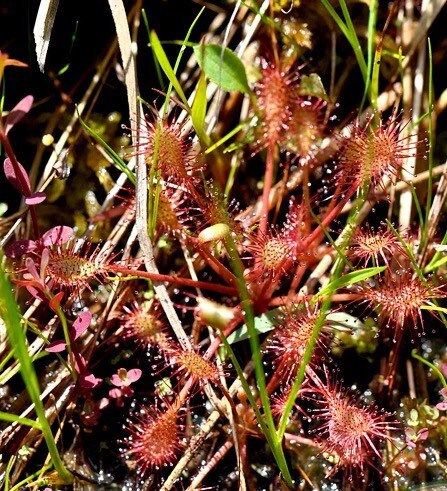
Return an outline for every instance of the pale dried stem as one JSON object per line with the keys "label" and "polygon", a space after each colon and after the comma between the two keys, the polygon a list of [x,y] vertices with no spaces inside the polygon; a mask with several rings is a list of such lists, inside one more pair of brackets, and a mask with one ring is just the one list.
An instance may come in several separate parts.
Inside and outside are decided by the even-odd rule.
{"label": "pale dried stem", "polygon": [[[412,127],[418,120],[421,113],[424,84],[424,77],[426,53],[425,36],[420,45],[413,79],[412,69],[410,65],[405,68],[403,78],[403,101],[404,119],[412,122],[412,125],[408,124],[404,130],[404,134],[408,139],[408,144],[410,148],[415,148],[418,140],[418,135],[419,125]],[[399,223],[402,229],[407,229],[410,225],[411,221],[413,196],[411,190],[405,190],[400,197]],[[406,0],[406,15],[402,27],[402,43],[406,52],[413,36],[413,32],[415,28],[415,23],[412,16],[413,4],[412,0]],[[402,176],[404,181],[410,181],[414,178],[416,166],[416,152],[406,158],[402,170]],[[425,8],[427,2],[423,1],[422,7]]]}
{"label": "pale dried stem", "polygon": [[[139,148],[140,124],[143,113],[141,105],[138,101],[138,89],[136,73],[136,44],[132,43],[124,5],[122,0],[108,0],[114,21],[123,64],[129,109],[129,117],[131,125],[132,142],[135,148]],[[138,237],[146,269],[150,273],[158,274],[158,269],[155,262],[153,247],[148,235],[147,220],[147,170],[144,155],[138,151],[135,157],[137,174],[136,195],[136,223],[138,231]],[[184,349],[192,349],[191,343],[182,326],[166,288],[163,284],[153,284],[158,299],[173,330],[179,342]]]}

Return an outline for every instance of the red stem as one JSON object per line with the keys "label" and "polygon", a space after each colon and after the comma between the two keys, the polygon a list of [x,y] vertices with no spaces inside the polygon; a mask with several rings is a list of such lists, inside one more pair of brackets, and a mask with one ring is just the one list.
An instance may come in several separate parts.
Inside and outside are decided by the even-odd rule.
{"label": "red stem", "polygon": [[265,234],[267,230],[268,217],[270,205],[269,200],[270,194],[272,187],[273,182],[274,162],[273,153],[274,155],[274,145],[269,145],[267,150],[266,167],[264,179],[263,193],[262,198],[262,209],[259,230],[259,235]]}
{"label": "red stem", "polygon": [[150,273],[146,271],[136,270],[123,266],[110,264],[105,268],[110,271],[136,277],[148,279],[155,282],[165,282],[182,286],[197,288],[233,296],[237,294],[237,289],[233,287],[229,287],[212,283],[197,281],[191,279],[162,274]]}
{"label": "red stem", "polygon": [[300,247],[302,250],[306,250],[311,244],[324,234],[324,229],[330,224],[332,220],[338,216],[346,204],[357,189],[357,186],[352,186],[345,196],[334,208],[328,212],[319,225],[301,244]]}
{"label": "red stem", "polygon": [[234,275],[215,257],[213,255],[208,249],[197,240],[193,238],[186,239],[193,245],[196,250],[207,262],[212,269],[228,283],[234,285],[236,284],[236,279]]}

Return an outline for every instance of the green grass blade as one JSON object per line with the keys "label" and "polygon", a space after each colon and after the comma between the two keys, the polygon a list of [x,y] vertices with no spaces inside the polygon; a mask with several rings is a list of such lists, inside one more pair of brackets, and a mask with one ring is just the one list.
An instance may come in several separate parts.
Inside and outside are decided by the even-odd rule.
{"label": "green grass blade", "polygon": [[1,411],[0,412],[0,420],[1,420],[12,423],[18,423],[18,424],[31,427],[35,429],[41,430],[41,425],[37,422],[31,419],[24,417],[19,416],[14,414]]}
{"label": "green grass blade", "polygon": [[191,111],[191,118],[193,126],[200,140],[204,142],[209,141],[209,137],[206,133],[205,125],[205,121],[207,105],[207,97],[206,93],[207,87],[206,76],[202,73],[197,83],[196,89],[196,93],[192,104]]}
{"label": "green grass blade", "polygon": [[382,272],[386,269],[386,266],[379,267],[373,267],[357,270],[335,279],[329,282],[325,287],[320,290],[316,296],[318,298],[325,297],[334,293],[337,289],[350,286],[361,281],[363,281]]}
{"label": "green grass blade", "polygon": [[111,159],[115,166],[122,172],[126,175],[130,182],[134,185],[136,184],[136,179],[135,175],[128,167],[122,158],[116,153],[114,149],[109,146],[102,138],[79,117],[79,120],[82,126],[90,136],[94,138],[103,149],[106,153]]}
{"label": "green grass blade", "polygon": [[242,122],[230,131],[205,151],[205,155],[211,153],[222,145],[236,134],[243,129],[246,124],[246,122]]}
{"label": "green grass blade", "polygon": [[29,396],[34,406],[35,411],[54,466],[60,477],[64,482],[69,483],[73,482],[73,477],[70,472],[66,469],[59,454],[51,429],[50,425],[46,417],[44,408],[40,397],[41,393],[38,381],[31,358],[29,354],[25,335],[21,323],[21,317],[18,306],[14,298],[11,285],[4,269],[4,263],[3,254],[0,254],[0,314],[5,324],[10,345],[14,347],[14,355],[20,364],[20,370]]}
{"label": "green grass blade", "polygon": [[349,19],[349,26],[345,24],[332,6],[329,0],[321,0],[324,6],[347,39],[353,49],[355,55],[365,84],[367,84],[368,76],[367,65],[354,27],[351,20],[344,0],[340,0],[340,3],[345,14],[345,8]]}
{"label": "green grass blade", "polygon": [[437,367],[421,356],[417,354],[417,353],[416,349],[413,349],[411,353],[412,357],[416,359],[427,366],[436,374],[444,388],[447,388],[447,383],[445,378],[441,371],[440,371],[438,367]]}
{"label": "green grass blade", "polygon": [[[167,77],[170,83],[182,101],[189,113],[191,110],[188,101],[184,92],[177,78],[174,70],[171,65],[155,31],[151,31],[150,36],[150,41],[152,49],[163,71]],[[168,96],[170,91],[168,90]],[[167,100],[169,99],[167,96]]]}
{"label": "green grass blade", "polygon": [[[165,82],[163,76],[162,71],[154,52],[151,49],[152,56],[153,58],[159,84],[162,91],[166,91]],[[143,20],[143,22],[145,26],[148,38],[149,44],[150,42],[150,33],[151,31],[147,15],[146,10],[143,8],[141,12]]]}

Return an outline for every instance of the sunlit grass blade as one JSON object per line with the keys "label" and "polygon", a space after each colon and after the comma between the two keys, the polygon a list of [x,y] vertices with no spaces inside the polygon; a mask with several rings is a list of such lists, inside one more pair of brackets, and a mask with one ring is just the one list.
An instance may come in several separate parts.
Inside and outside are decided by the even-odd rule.
{"label": "sunlit grass blade", "polygon": [[22,425],[31,427],[35,429],[41,430],[41,425],[37,422],[31,419],[13,414],[1,411],[0,412],[0,420],[1,420],[12,423],[16,423]]}
{"label": "sunlit grass blade", "polygon": [[109,146],[99,135],[82,120],[82,118],[78,118],[82,126],[90,136],[94,138],[103,149],[106,153],[111,159],[114,165],[122,172],[126,175],[130,182],[134,185],[136,184],[136,179],[135,175],[128,167],[122,158],[116,153],[114,149]]}
{"label": "sunlit grass blade", "polygon": [[337,289],[350,286],[354,284],[365,280],[382,272],[386,269],[386,266],[382,266],[380,267],[374,267],[356,270],[346,274],[329,282],[326,286],[319,291],[316,297],[321,298],[333,294]]}
{"label": "sunlit grass blade", "polygon": [[50,425],[46,417],[44,407],[40,398],[41,394],[37,377],[28,349],[25,334],[21,324],[21,317],[18,306],[12,294],[12,288],[4,268],[4,261],[3,254],[0,254],[0,314],[5,324],[10,345],[14,347],[14,355],[20,364],[20,371],[29,396],[33,404],[41,430],[49,451],[54,467],[63,481],[67,483],[71,483],[73,479],[72,475],[66,468],[59,454],[56,443],[53,436]]}
{"label": "sunlit grass blade", "polygon": [[329,1],[330,0],[320,0],[323,4],[350,44],[353,49],[355,55],[365,84],[368,82],[368,71],[367,66],[352,20],[351,20],[344,0],[340,0],[340,3],[344,12],[345,16],[349,21],[349,25],[345,24],[341,18],[337,13]]}
{"label": "sunlit grass blade", "polygon": [[[172,86],[189,112],[191,109],[185,94],[177,78],[174,70],[171,65],[155,31],[152,31],[150,35],[150,41],[152,49],[157,59],[157,60]],[[168,91],[169,94],[169,88]]]}
{"label": "sunlit grass blade", "polygon": [[430,368],[436,375],[444,388],[447,388],[447,382],[443,374],[439,369],[439,368],[421,356],[417,354],[417,353],[416,349],[413,349],[411,353],[412,357],[416,359]]}

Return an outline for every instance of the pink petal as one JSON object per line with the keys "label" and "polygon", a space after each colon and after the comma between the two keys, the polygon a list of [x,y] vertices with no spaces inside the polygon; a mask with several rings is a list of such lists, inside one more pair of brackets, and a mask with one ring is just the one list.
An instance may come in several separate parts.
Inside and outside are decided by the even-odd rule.
{"label": "pink petal", "polygon": [[127,381],[122,379],[119,375],[115,374],[113,374],[110,380],[112,384],[116,386],[117,387],[122,387],[126,385],[127,383]]}
{"label": "pink petal", "polygon": [[99,409],[103,409],[109,405],[109,400],[105,397],[103,397],[99,402],[99,406],[98,404]]}
{"label": "pink petal", "polygon": [[35,192],[25,199],[25,203],[30,206],[37,205],[45,201],[46,197],[45,193],[41,192]]}
{"label": "pink petal", "polygon": [[74,232],[73,228],[66,226],[56,226],[47,231],[42,237],[43,244],[44,246],[61,245],[67,242],[74,236]]}
{"label": "pink petal", "polygon": [[5,121],[5,134],[7,134],[12,128],[17,123],[28,113],[32,106],[33,102],[33,96],[29,95],[23,98],[9,113]]}
{"label": "pink petal", "polygon": [[423,428],[418,431],[417,436],[418,441],[423,441],[427,439],[429,432],[430,431],[426,428]]}
{"label": "pink petal", "polygon": [[86,388],[93,388],[99,385],[102,381],[102,379],[100,378],[95,377],[94,374],[88,374],[80,378],[80,383],[81,387]]}
{"label": "pink petal", "polygon": [[416,446],[416,444],[412,441],[408,439],[406,439],[406,443],[409,448],[415,448]]}
{"label": "pink petal", "polygon": [[31,276],[39,282],[41,281],[41,279],[39,274],[37,271],[35,263],[32,259],[28,257],[25,261],[25,265],[27,270],[31,275]]}
{"label": "pink petal", "polygon": [[90,311],[86,310],[78,315],[77,319],[73,322],[74,338],[75,339],[76,339],[83,334],[90,325],[92,319],[92,315]]}
{"label": "pink petal", "polygon": [[58,340],[51,343],[46,347],[46,351],[50,352],[51,353],[57,353],[65,351],[66,347],[66,344],[64,340]]}
{"label": "pink petal", "polygon": [[84,374],[87,364],[84,358],[81,354],[77,353],[75,357],[74,358],[74,367],[75,371],[79,374]]}
{"label": "pink petal", "polygon": [[14,166],[9,158],[6,158],[4,162],[4,171],[5,175],[9,182],[25,196],[31,195],[31,190],[29,178],[27,173],[23,166],[19,163],[17,163],[17,169],[18,175],[16,172],[16,167]]}
{"label": "pink petal", "polygon": [[35,250],[37,246],[33,240],[24,239],[22,240],[17,240],[6,246],[4,250],[7,257],[16,259],[20,257],[25,254]]}
{"label": "pink petal", "polygon": [[132,369],[127,372],[127,379],[128,379],[131,384],[141,378],[142,372],[140,369]]}
{"label": "pink petal", "polygon": [[43,301],[45,301],[46,298],[40,290],[30,285],[26,285],[26,288],[33,298]]}
{"label": "pink petal", "polygon": [[122,393],[120,389],[116,388],[109,390],[109,396],[113,398],[117,399],[122,397]]}
{"label": "pink petal", "polygon": [[45,272],[49,262],[50,257],[50,253],[48,248],[44,248],[41,254],[40,268],[40,272],[42,280],[42,282],[45,278]]}
{"label": "pink petal", "polygon": [[440,402],[442,403],[438,403],[436,406],[437,409],[443,411],[447,410],[447,402]]}

